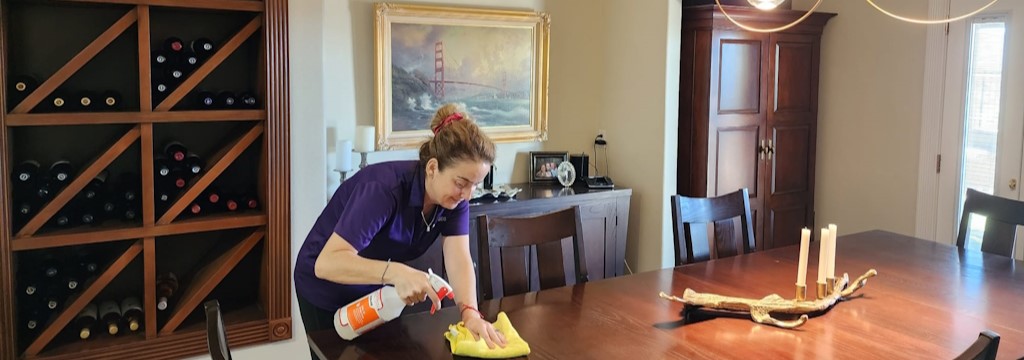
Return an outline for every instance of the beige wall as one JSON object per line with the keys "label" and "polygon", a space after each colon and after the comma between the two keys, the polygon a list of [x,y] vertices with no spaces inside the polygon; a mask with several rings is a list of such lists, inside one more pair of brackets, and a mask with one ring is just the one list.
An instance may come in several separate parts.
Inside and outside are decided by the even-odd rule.
{"label": "beige wall", "polygon": [[[839,225],[841,233],[850,233],[873,229],[883,229],[913,236],[915,229],[919,141],[920,135],[926,27],[893,20],[878,12],[863,1],[830,1],[823,2],[818,11],[838,13],[826,26],[822,42],[815,202],[817,227],[831,222]],[[879,1],[894,12],[927,16],[928,1]],[[808,9],[813,2],[809,0],[795,0],[794,9]]]}

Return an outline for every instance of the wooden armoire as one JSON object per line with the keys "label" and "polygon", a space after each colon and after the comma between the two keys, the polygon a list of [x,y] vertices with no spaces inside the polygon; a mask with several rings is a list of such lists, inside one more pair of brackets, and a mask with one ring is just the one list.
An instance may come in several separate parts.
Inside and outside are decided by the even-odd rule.
{"label": "wooden armoire", "polygon": [[[761,33],[744,30],[730,22],[717,6],[684,6],[682,34],[677,192],[686,196],[712,197],[729,193],[743,187],[748,188],[758,250],[800,243],[800,228],[814,226],[814,180],[820,38],[824,27],[834,13],[815,13],[794,27],[773,33]],[[761,28],[771,28],[790,23],[806,12],[797,10],[762,11],[752,7],[728,6],[724,8],[733,18],[745,24]]]}

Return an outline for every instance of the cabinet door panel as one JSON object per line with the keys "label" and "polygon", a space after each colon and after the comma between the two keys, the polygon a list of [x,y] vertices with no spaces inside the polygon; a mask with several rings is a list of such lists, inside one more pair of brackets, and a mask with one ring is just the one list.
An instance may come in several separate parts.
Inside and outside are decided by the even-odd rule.
{"label": "cabinet door panel", "polygon": [[732,192],[744,187],[748,188],[751,197],[758,197],[757,192],[759,161],[757,148],[760,136],[760,127],[755,126],[736,128],[719,128],[716,137],[716,148],[714,152],[717,156],[714,168],[715,172],[712,176],[714,187],[715,196]]}
{"label": "cabinet door panel", "polygon": [[810,160],[811,153],[809,145],[814,139],[810,138],[810,126],[802,125],[800,126],[781,126],[774,128],[773,137],[772,176],[770,186],[771,196],[804,192],[810,192]]}
{"label": "cabinet door panel", "polygon": [[773,155],[763,180],[768,190],[763,199],[767,217],[764,227],[765,246],[769,248],[793,244],[799,235],[799,228],[813,225],[813,200],[816,132],[819,37],[814,35],[792,34],[773,34],[770,39],[772,51],[769,61],[773,90],[769,92],[769,103],[773,105],[767,115],[767,128],[772,145]]}
{"label": "cabinet door panel", "polygon": [[760,113],[761,85],[761,51],[763,42],[758,40],[736,39],[722,39],[719,47],[721,63],[717,74],[719,104],[718,102],[718,113]]}
{"label": "cabinet door panel", "polygon": [[809,70],[814,60],[815,44],[804,41],[787,41],[779,40],[774,47],[774,55],[779,64],[786,64],[776,68],[774,80],[775,100],[773,106],[774,112],[801,112],[806,113],[812,111],[812,89],[816,89],[814,75]]}

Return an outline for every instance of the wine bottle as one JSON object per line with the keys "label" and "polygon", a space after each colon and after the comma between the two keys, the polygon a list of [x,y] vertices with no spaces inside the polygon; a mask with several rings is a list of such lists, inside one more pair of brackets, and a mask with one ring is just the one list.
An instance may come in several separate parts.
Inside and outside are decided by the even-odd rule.
{"label": "wine bottle", "polygon": [[93,111],[100,106],[99,105],[97,100],[99,99],[98,95],[91,91],[80,91],[75,97],[77,100],[75,106],[77,106],[77,110],[85,112],[89,111]]}
{"label": "wine bottle", "polygon": [[199,156],[193,153],[189,153],[186,157],[184,167],[188,177],[190,178],[198,175],[202,173],[203,169],[205,168],[205,164]]}
{"label": "wine bottle", "polygon": [[164,44],[164,50],[170,53],[175,54],[179,53],[184,50],[184,45],[183,41],[179,38],[171,36],[165,39]]}
{"label": "wine bottle", "polygon": [[78,291],[81,284],[78,277],[71,275],[65,277],[63,281],[67,289],[66,293],[70,294]]}
{"label": "wine bottle", "polygon": [[27,200],[23,200],[17,203],[15,210],[17,214],[15,215],[27,218],[31,215],[35,213],[36,209],[36,205],[31,201]]}
{"label": "wine bottle", "polygon": [[89,278],[97,275],[99,269],[98,266],[99,266],[93,255],[86,253],[79,253],[77,256],[78,269],[78,273],[84,278]]}
{"label": "wine bottle", "polygon": [[61,264],[56,260],[51,257],[45,257],[40,263],[40,269],[38,273],[44,278],[46,282],[51,282],[60,276],[63,272],[63,268]]}
{"label": "wine bottle", "polygon": [[100,216],[101,220],[112,219],[117,217],[117,204],[115,200],[112,196],[108,195],[102,199],[100,207]]}
{"label": "wine bottle", "polygon": [[204,211],[204,207],[198,202],[194,202],[189,206],[188,210],[190,215],[193,216],[197,216],[201,215]]}
{"label": "wine bottle", "polygon": [[47,106],[45,106],[46,110],[53,112],[59,112],[70,111],[71,106],[70,105],[69,98],[66,93],[62,90],[58,89],[51,94],[47,101]]}
{"label": "wine bottle", "polygon": [[62,300],[66,294],[63,286],[59,285],[55,282],[53,282],[48,285],[44,294],[42,303],[47,309],[51,310],[55,310],[60,307]]}
{"label": "wine bottle", "polygon": [[88,207],[84,207],[79,215],[78,222],[83,225],[98,225],[99,216],[92,210],[96,207],[90,206]]}
{"label": "wine bottle", "polygon": [[259,207],[259,202],[257,198],[254,194],[249,194],[243,196],[240,202],[244,207],[245,209],[250,210],[257,210]]}
{"label": "wine bottle", "polygon": [[40,293],[37,281],[33,281],[29,280],[31,281],[26,281],[21,285],[22,290],[23,288],[22,293],[24,296],[33,297]]}
{"label": "wine bottle", "polygon": [[121,108],[121,100],[122,98],[120,93],[116,91],[112,90],[108,90],[100,94],[101,106],[106,110],[116,110]]}
{"label": "wine bottle", "polygon": [[242,108],[246,108],[251,109],[258,107],[258,101],[255,95],[250,92],[244,92],[239,95],[240,104]]}
{"label": "wine bottle", "polygon": [[215,47],[212,41],[206,38],[197,38],[190,43],[191,50],[201,58],[204,59],[208,57],[213,54]]}
{"label": "wine bottle", "polygon": [[91,336],[92,332],[96,325],[97,321],[98,308],[95,303],[90,303],[77,315],[74,321],[74,328],[79,330],[79,335],[80,339],[85,340]]}
{"label": "wine bottle", "polygon": [[164,155],[173,162],[180,162],[184,161],[188,153],[187,148],[181,143],[177,141],[171,141],[164,146]]}
{"label": "wine bottle", "polygon": [[138,209],[135,205],[130,203],[125,203],[121,209],[121,219],[126,222],[131,222],[135,221],[138,217]]}
{"label": "wine bottle", "polygon": [[162,68],[169,65],[169,64],[173,63],[173,55],[172,55],[166,51],[160,50],[154,50],[151,55],[151,61],[153,65],[153,68]]}
{"label": "wine bottle", "polygon": [[45,307],[31,306],[30,308],[22,312],[22,318],[21,322],[23,325],[23,329],[30,333],[35,333],[42,329],[42,326],[46,324],[52,312],[51,310]]}
{"label": "wine bottle", "polygon": [[141,303],[137,297],[127,297],[121,301],[122,319],[122,326],[133,332],[138,331],[144,315]]}
{"label": "wine bottle", "polygon": [[165,157],[161,156],[156,156],[154,159],[154,168],[155,174],[158,180],[162,179],[165,180],[167,179],[171,172],[172,166],[171,162]]}
{"label": "wine bottle", "polygon": [[156,287],[157,305],[157,309],[162,311],[168,309],[169,298],[170,298],[178,291],[179,284],[177,276],[172,272],[167,272],[158,277]]}
{"label": "wine bottle", "polygon": [[157,80],[154,80],[152,87],[153,94],[153,98],[154,102],[161,100],[167,96],[171,91],[173,87],[173,84],[165,79],[161,79]]}
{"label": "wine bottle", "polygon": [[216,108],[217,104],[217,100],[215,95],[211,92],[207,91],[199,91],[195,96],[196,100],[197,108],[202,109],[212,109]]}
{"label": "wine bottle", "polygon": [[102,323],[106,328],[110,335],[117,335],[119,331],[119,325],[122,315],[121,310],[117,302],[110,300],[105,300],[99,304],[99,312]]}
{"label": "wine bottle", "polygon": [[131,203],[136,203],[140,201],[141,183],[140,175],[130,172],[124,172],[119,175],[117,186],[119,196],[119,200],[125,201]]}
{"label": "wine bottle", "polygon": [[44,204],[48,201],[53,197],[56,190],[54,185],[52,185],[53,181],[48,178],[41,180],[35,190],[35,196],[40,204]]}
{"label": "wine bottle", "polygon": [[86,186],[82,191],[82,198],[88,201],[96,201],[103,192],[104,193],[106,181],[109,175],[109,171],[105,169],[95,176]]}
{"label": "wine bottle", "polygon": [[34,76],[28,75],[17,75],[12,78],[11,81],[12,94],[18,99],[22,99],[37,88],[39,84],[38,80]]}
{"label": "wine bottle", "polygon": [[54,215],[51,221],[53,226],[60,228],[66,228],[74,226],[78,217],[77,211],[71,206],[65,206]]}
{"label": "wine bottle", "polygon": [[236,196],[231,196],[233,197],[228,197],[224,202],[224,207],[227,211],[231,212],[236,211],[239,209],[239,205],[238,200]]}
{"label": "wine bottle", "polygon": [[217,96],[217,107],[222,108],[234,108],[236,105],[236,98],[234,93],[227,91],[221,91]]}
{"label": "wine bottle", "polygon": [[197,54],[191,50],[183,50],[179,58],[178,66],[186,72],[190,72],[196,68],[199,64],[199,59]]}
{"label": "wine bottle", "polygon": [[59,160],[51,165],[48,173],[51,179],[57,181],[63,187],[66,183],[70,182],[74,172],[74,169],[70,161],[66,160]]}
{"label": "wine bottle", "polygon": [[186,71],[179,67],[173,66],[174,67],[169,67],[164,70],[163,77],[165,79],[172,83],[177,84],[184,80],[184,76],[186,75]]}
{"label": "wine bottle", "polygon": [[188,179],[188,175],[186,171],[180,166],[176,166],[171,170],[171,174],[169,177],[169,184],[173,185],[173,187],[180,190],[185,188],[187,184]]}
{"label": "wine bottle", "polygon": [[12,169],[13,186],[16,188],[25,189],[29,189],[37,180],[39,174],[40,168],[39,162],[32,160],[26,160],[21,162]]}
{"label": "wine bottle", "polygon": [[204,200],[207,209],[212,210],[219,208],[221,205],[222,196],[220,190],[214,186],[210,186],[204,193],[202,197],[205,201]]}

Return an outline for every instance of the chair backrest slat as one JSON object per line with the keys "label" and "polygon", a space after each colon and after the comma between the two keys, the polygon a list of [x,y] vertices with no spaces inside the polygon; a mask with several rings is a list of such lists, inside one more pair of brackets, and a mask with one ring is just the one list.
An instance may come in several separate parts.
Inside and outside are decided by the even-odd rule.
{"label": "chair backrest slat", "polygon": [[1014,200],[987,194],[971,189],[967,189],[956,242],[958,247],[965,248],[971,213],[986,217],[985,231],[982,240],[981,251],[1007,256],[1012,256],[1015,239],[1016,226],[1024,224],[1024,202]]}
{"label": "chair backrest slat", "polygon": [[[497,294],[493,286],[500,281],[503,295],[509,295],[566,285],[566,279],[575,279],[578,284],[588,280],[582,234],[582,220],[579,206],[530,217],[506,218],[483,215],[478,218],[479,278],[481,299],[492,299]],[[572,245],[572,261],[574,274],[570,275],[565,268],[566,256],[563,252],[562,241],[570,241]],[[491,253],[497,249],[500,279],[492,279]],[[531,283],[540,285],[540,289],[531,289]]]}
{"label": "chair backrest slat", "polygon": [[[671,196],[676,264],[679,265],[753,252],[757,248],[753,231],[753,225],[747,189],[744,188],[732,193],[712,198],[698,198],[675,195]],[[713,224],[713,229],[707,237],[707,243],[694,243],[694,231],[704,233],[708,223]],[[736,218],[739,222],[738,232],[736,226]]]}

